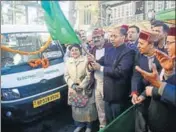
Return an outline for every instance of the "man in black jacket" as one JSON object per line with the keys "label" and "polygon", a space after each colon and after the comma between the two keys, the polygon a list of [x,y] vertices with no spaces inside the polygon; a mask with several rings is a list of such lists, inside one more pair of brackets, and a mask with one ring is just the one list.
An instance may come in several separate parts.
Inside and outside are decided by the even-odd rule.
{"label": "man in black jacket", "polygon": [[[135,132],[147,132],[147,112],[150,101],[150,98],[147,98],[144,91],[145,91],[145,87],[150,85],[150,83],[146,80],[143,77],[139,72],[134,69],[133,76],[131,81],[132,87],[132,94],[131,92],[132,98],[132,103],[134,104],[138,104],[136,108],[135,128]],[[152,65],[154,62],[157,66],[157,68],[160,72],[162,68],[159,63],[155,57],[154,55],[155,53],[154,41],[157,40],[157,34],[151,32],[141,31],[139,35],[138,46],[137,45],[139,52],[137,55],[136,53],[135,66],[139,66],[146,70],[147,71],[151,71],[152,69]]]}
{"label": "man in black jacket", "polygon": [[144,77],[144,78],[150,82],[152,86],[146,87],[146,94],[147,96],[151,96],[152,98],[148,112],[149,117],[149,127],[152,132],[175,132],[176,130],[176,124],[175,126],[176,120],[176,106],[174,105],[176,101],[176,84],[175,63],[175,59],[176,55],[175,46],[175,36],[176,32],[175,28],[170,28],[170,30],[167,37],[167,42],[166,47],[168,54],[163,53],[157,49],[155,55],[159,62],[162,66],[164,70],[164,75],[160,78],[164,79],[163,81],[159,80],[159,75],[154,65],[152,73],[147,72],[139,67],[136,67],[136,70],[141,73]]}
{"label": "man in black jacket", "polygon": [[157,43],[156,41],[155,43],[155,47],[160,50],[164,52],[165,52],[164,46],[166,45],[166,41],[167,35],[169,31],[169,26],[163,22],[161,21],[155,21],[153,24],[153,26],[152,31],[160,35],[159,36]]}
{"label": "man in black jacket", "polygon": [[126,30],[122,28],[115,28],[112,32],[110,36],[111,43],[113,44],[113,47],[112,47],[105,49],[105,55],[99,61],[92,63],[93,68],[98,71],[102,71],[104,75],[104,84],[103,88],[104,92],[105,110],[106,120],[107,118],[107,123],[109,123],[122,113],[125,109],[128,101],[130,86],[130,78],[132,74],[133,63],[134,61],[135,51],[131,49],[128,48],[124,43],[125,38],[126,34]]}
{"label": "man in black jacket", "polygon": [[128,37],[127,35],[128,41],[127,43],[126,41],[126,45],[130,48],[136,51],[138,51],[137,44],[138,44],[138,40],[140,31],[139,27],[138,27],[134,25],[132,27],[131,25],[128,29],[128,33],[127,31]]}

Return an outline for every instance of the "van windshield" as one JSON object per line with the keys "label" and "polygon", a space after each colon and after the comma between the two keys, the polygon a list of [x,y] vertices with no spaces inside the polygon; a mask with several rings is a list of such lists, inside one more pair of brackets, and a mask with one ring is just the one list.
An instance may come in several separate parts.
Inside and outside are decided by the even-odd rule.
{"label": "van windshield", "polygon": [[[39,50],[46,42],[47,41],[49,37],[49,33],[42,32],[38,33],[38,32],[36,33],[11,33],[1,34],[1,45],[4,45],[13,49],[22,51],[31,52]],[[1,65],[2,69],[4,67],[17,65],[28,62],[33,59],[37,59],[43,57],[50,59],[51,58],[58,58],[63,56],[62,54],[61,47],[60,47],[58,42],[56,41],[52,41],[50,45],[43,53],[34,55],[21,55],[17,53],[13,53],[1,50]]]}

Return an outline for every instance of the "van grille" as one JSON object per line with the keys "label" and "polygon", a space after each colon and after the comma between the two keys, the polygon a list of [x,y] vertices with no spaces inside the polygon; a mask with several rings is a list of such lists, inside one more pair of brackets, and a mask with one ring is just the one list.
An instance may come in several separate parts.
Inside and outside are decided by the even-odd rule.
{"label": "van grille", "polygon": [[20,92],[22,98],[27,97],[41,93],[46,91],[51,90],[60,86],[64,85],[65,83],[63,76],[62,74],[62,76],[51,79],[46,81],[46,83],[39,83],[26,86],[25,86],[18,88]]}

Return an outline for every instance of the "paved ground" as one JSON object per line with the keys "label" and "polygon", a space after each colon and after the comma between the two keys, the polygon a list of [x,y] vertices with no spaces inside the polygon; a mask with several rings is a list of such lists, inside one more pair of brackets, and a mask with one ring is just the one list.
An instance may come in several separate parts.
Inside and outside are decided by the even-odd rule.
{"label": "paved ground", "polygon": [[[62,110],[64,111],[57,112],[53,112],[53,113],[39,119],[30,123],[26,124],[4,124],[3,120],[2,122],[2,132],[73,132],[74,128],[75,128],[73,122],[71,114],[71,110],[70,107],[66,107]],[[97,124],[99,123],[95,122],[94,125],[93,132],[97,132]]]}

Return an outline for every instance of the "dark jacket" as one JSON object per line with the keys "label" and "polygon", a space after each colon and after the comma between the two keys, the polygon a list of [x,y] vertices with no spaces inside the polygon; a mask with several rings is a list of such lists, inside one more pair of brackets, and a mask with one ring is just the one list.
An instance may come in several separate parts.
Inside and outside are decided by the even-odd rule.
{"label": "dark jacket", "polygon": [[[91,71],[90,76],[90,82],[89,86],[92,88],[94,88],[95,83],[94,72],[93,70],[89,70],[90,73]],[[89,54],[90,53],[95,56],[96,54],[97,47],[95,45],[93,48],[89,50]],[[105,43],[103,47],[104,48],[112,47],[112,44],[107,41],[109,40],[105,40]],[[90,64],[90,63],[89,62],[89,64]]]}
{"label": "dark jacket", "polygon": [[173,105],[175,105],[176,108],[176,85],[166,84],[165,88],[164,89],[163,93],[161,97],[161,101],[162,100],[165,102],[167,102]]}
{"label": "dark jacket", "polygon": [[163,48],[159,48],[158,46],[158,42],[154,42],[154,44],[155,48],[163,52],[167,53],[167,51],[163,45]]}
{"label": "dark jacket", "polygon": [[137,44],[138,46],[138,39],[137,42],[136,40],[134,44],[133,42],[133,44],[128,41],[129,42],[126,42],[127,47],[129,47],[129,48],[134,50],[137,51],[138,51]]}
{"label": "dark jacket", "polygon": [[[133,92],[137,93],[136,92],[140,95],[141,93],[144,97],[145,95],[144,90],[145,92],[145,87],[150,85],[150,83],[144,79],[142,75],[137,71],[135,70],[135,66],[138,66],[144,70],[148,72],[152,72],[149,68],[148,63],[148,59],[147,57],[143,55],[138,52],[137,53],[135,57],[135,62],[134,67],[133,74],[131,82],[132,93]],[[158,72],[160,73],[162,69],[161,65],[160,64],[156,58],[155,57],[153,62],[155,63],[155,64]]]}
{"label": "dark jacket", "polygon": [[113,47],[107,48],[105,50],[105,56],[101,58],[98,62],[100,63],[100,65],[104,66],[104,71],[103,69],[104,77],[104,100],[108,102],[122,103],[126,101],[128,98],[129,97],[130,83],[129,79],[130,79],[132,72],[133,65],[134,61],[135,51],[130,49],[124,44],[117,48]]}
{"label": "dark jacket", "polygon": [[175,106],[176,108],[176,73],[174,74],[166,80],[166,84],[167,83],[165,87],[164,88],[163,94],[161,96],[161,100],[167,103],[169,103]]}
{"label": "dark jacket", "polygon": [[[168,101],[162,97],[161,97],[157,95],[158,91],[156,90],[159,90],[155,88],[153,91],[153,95],[149,108],[149,126],[152,131],[153,132],[175,132],[176,130],[176,106],[172,105],[174,104],[168,103]],[[172,87],[168,85],[166,85],[166,89],[165,88],[164,92],[167,92],[167,89],[170,94],[164,93],[164,94],[165,98],[175,98],[172,96],[176,96],[176,86],[174,89],[174,85],[176,85],[176,81],[175,80],[176,74],[166,80],[167,83],[171,85],[172,83]],[[170,89],[168,89],[167,88],[167,87],[172,88]],[[172,90],[174,91],[170,91],[169,90],[173,89]],[[157,92],[154,92],[155,91]]]}

